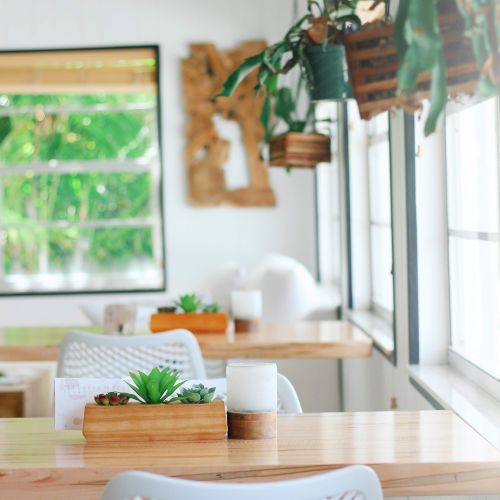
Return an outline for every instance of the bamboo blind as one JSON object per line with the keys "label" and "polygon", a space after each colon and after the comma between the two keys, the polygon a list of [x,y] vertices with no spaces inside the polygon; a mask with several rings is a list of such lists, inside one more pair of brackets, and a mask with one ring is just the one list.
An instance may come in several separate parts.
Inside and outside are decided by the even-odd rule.
{"label": "bamboo blind", "polygon": [[56,93],[139,92],[155,91],[157,86],[157,54],[154,48],[143,47],[139,48],[91,49],[41,51],[21,51],[0,53],[0,92],[9,93],[52,94]]}

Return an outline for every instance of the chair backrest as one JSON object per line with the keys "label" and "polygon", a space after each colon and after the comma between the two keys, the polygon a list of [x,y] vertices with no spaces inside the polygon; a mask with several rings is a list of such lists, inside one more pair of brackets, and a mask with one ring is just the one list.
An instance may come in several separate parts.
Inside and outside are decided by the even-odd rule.
{"label": "chair backrest", "polygon": [[201,379],[206,378],[206,374],[202,356],[198,343],[193,334],[186,330],[176,330],[169,332],[149,335],[131,336],[106,335],[81,332],[70,332],[63,338],[60,348],[57,373],[57,377],[82,378],[122,378],[127,377],[129,372],[138,370],[149,371],[155,366],[174,368],[180,372],[183,378],[190,379]]}
{"label": "chair backrest", "polygon": [[277,384],[278,408],[278,413],[302,413],[302,409],[301,404],[295,389],[291,382],[284,376],[278,373]]}
{"label": "chair backrest", "polygon": [[[150,499],[167,500],[256,500],[315,500],[341,498],[372,500],[383,500],[380,482],[374,471],[368,467],[359,465],[304,478],[275,482],[243,484],[239,483],[225,483],[183,480],[144,472],[133,471],[120,474],[109,482],[104,491],[102,500],[123,500],[137,497]],[[348,492],[351,496],[345,496]]]}

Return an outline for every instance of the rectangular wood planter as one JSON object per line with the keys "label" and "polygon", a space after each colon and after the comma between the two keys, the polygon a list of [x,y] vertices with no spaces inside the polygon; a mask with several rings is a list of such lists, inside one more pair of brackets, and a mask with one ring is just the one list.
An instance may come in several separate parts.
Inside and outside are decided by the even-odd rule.
{"label": "rectangular wood planter", "polygon": [[270,138],[270,165],[275,166],[301,168],[314,168],[318,163],[331,161],[331,153],[330,138],[326,135],[315,133],[308,133],[290,132],[285,134]]}
{"label": "rectangular wood planter", "polygon": [[[402,106],[402,100],[396,95],[398,84],[397,80],[398,60],[397,53],[393,41],[394,25],[389,24],[376,28],[368,28],[345,36],[346,53],[353,90],[362,118],[367,119],[381,112]],[[456,9],[451,8],[438,17],[440,25],[447,68],[448,91],[450,96],[475,92],[479,77],[479,70],[470,43],[464,36],[464,21]],[[418,87],[420,98],[429,97],[431,73],[421,74]]]}
{"label": "rectangular wood planter", "polygon": [[188,404],[176,403],[170,404],[148,405],[134,403],[118,406],[102,406],[94,404],[87,404],[84,412],[83,433],[88,443],[121,442],[119,443],[136,442],[165,441],[203,441],[224,439],[227,434],[227,422],[224,401],[214,401],[206,404]]}
{"label": "rectangular wood planter", "polygon": [[159,313],[151,315],[150,326],[150,332],[157,333],[180,328],[186,329],[194,333],[222,333],[226,332],[228,325],[228,317],[226,313]]}

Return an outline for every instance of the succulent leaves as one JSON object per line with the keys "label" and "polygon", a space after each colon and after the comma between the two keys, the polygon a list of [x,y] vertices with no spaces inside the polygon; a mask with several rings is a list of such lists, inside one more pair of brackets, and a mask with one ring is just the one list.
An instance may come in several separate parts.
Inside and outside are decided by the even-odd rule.
{"label": "succulent leaves", "polygon": [[203,302],[197,295],[193,293],[194,294],[187,294],[180,296],[179,300],[174,303],[177,307],[181,309],[186,313],[191,313],[196,312],[203,307]]}
{"label": "succulent leaves", "polygon": [[183,385],[186,381],[179,381],[180,374],[176,370],[172,370],[168,368],[161,369],[154,367],[148,375],[141,371],[129,373],[132,380],[133,384],[126,382],[135,394],[123,393],[130,398],[144,404],[158,404],[167,403],[176,390]]}
{"label": "succulent leaves", "polygon": [[202,384],[195,384],[189,388],[183,388],[174,399],[173,401],[179,401],[186,404],[199,404],[208,403],[213,400],[215,391],[215,387],[209,388],[206,387]]}
{"label": "succulent leaves", "polygon": [[97,405],[106,406],[113,406],[124,405],[128,403],[129,399],[129,395],[125,393],[115,392],[109,392],[106,394],[99,394],[94,397],[94,399]]}

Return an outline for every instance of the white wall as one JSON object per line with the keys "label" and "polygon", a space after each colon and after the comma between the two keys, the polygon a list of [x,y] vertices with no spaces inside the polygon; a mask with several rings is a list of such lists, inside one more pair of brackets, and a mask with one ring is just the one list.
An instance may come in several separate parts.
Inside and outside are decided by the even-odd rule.
{"label": "white wall", "polygon": [[[183,113],[180,72],[180,60],[188,55],[190,42],[213,41],[219,48],[231,48],[242,40],[263,38],[272,41],[283,35],[292,17],[292,2],[288,0],[254,0],[250,3],[239,0],[220,0],[180,2],[172,0],[84,0],[69,2],[65,0],[2,0],[0,49],[41,48],[146,44],[159,44],[161,55],[162,108],[165,211],[168,288],[173,293],[194,289],[202,276],[227,261],[235,259],[249,267],[270,251],[285,253],[303,262],[311,271],[315,270],[314,193],[312,173],[296,171],[289,175],[282,169],[271,170],[271,181],[278,199],[278,208],[193,208],[186,203],[186,180],[183,154],[185,117]],[[85,319],[77,308],[82,302],[133,300],[131,296],[83,296],[66,298],[0,298],[0,326],[12,325],[85,324]],[[141,295],[140,300],[157,299],[161,295]]]}

